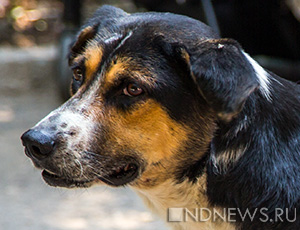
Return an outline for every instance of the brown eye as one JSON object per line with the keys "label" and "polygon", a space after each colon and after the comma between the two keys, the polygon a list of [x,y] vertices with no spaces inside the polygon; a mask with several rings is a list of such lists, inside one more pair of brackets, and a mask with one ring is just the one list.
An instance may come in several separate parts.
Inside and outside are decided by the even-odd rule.
{"label": "brown eye", "polygon": [[128,96],[136,96],[140,95],[144,92],[143,89],[136,84],[132,83],[131,83],[127,85],[128,86],[123,89],[123,93]]}
{"label": "brown eye", "polygon": [[83,74],[81,69],[77,68],[73,70],[73,77],[75,81],[81,82],[83,79]]}

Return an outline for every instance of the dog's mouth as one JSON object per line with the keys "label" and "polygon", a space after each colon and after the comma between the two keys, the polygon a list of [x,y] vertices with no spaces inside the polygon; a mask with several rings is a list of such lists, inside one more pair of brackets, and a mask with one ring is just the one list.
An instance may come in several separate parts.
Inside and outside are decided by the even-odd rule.
{"label": "dog's mouth", "polygon": [[131,182],[138,177],[139,172],[138,167],[139,166],[135,163],[130,163],[123,166],[119,167],[110,174],[106,176],[103,176],[99,177],[100,180],[109,185],[114,186],[121,186],[127,184]]}
{"label": "dog's mouth", "polygon": [[89,187],[94,183],[92,182],[96,182],[96,180],[82,180],[70,179],[53,173],[45,169],[42,172],[42,176],[44,180],[48,185],[56,187],[64,187],[68,188],[83,187]]}
{"label": "dog's mouth", "polygon": [[85,188],[90,186],[96,183],[103,182],[111,186],[122,186],[127,184],[131,182],[137,178],[139,173],[139,166],[135,163],[129,163],[125,165],[118,167],[110,173],[105,175],[101,175],[93,176],[91,180],[87,176],[86,179],[73,179],[58,175],[46,169],[42,170],[42,176],[44,180],[48,185],[56,187],[75,188]]}

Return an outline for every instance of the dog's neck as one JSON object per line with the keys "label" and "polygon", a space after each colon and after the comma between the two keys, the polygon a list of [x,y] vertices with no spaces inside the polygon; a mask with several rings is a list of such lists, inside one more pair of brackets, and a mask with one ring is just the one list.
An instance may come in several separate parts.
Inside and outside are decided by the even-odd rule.
{"label": "dog's neck", "polygon": [[168,222],[170,208],[182,208],[183,210],[187,210],[194,214],[195,209],[200,209],[211,210],[211,214],[215,210],[221,211],[216,207],[211,206],[207,198],[206,193],[206,174],[204,173],[198,178],[197,182],[193,182],[188,179],[179,183],[175,183],[173,179],[170,179],[159,185],[149,189],[134,189],[143,200],[146,205],[157,215],[169,224],[172,229],[184,230],[193,229],[222,230],[232,230],[236,229],[234,225],[226,222],[213,221],[213,218],[211,218],[207,221],[202,222],[198,220],[199,221],[190,219],[185,219],[189,217],[183,216],[183,221],[175,222]]}
{"label": "dog's neck", "polygon": [[[260,92],[254,93],[246,103],[244,109],[238,117],[230,123],[221,124],[212,141],[206,158],[201,159],[193,164],[201,168],[191,168],[191,174],[187,173],[179,180],[171,178],[151,188],[143,189],[135,189],[150,209],[164,220],[168,220],[168,209],[175,207],[191,210],[198,208],[216,209],[220,207],[241,208],[262,208],[267,202],[269,210],[273,207],[284,207],[283,201],[273,196],[280,190],[286,199],[290,201],[290,208],[296,203],[296,197],[290,197],[291,191],[297,189],[296,184],[281,188],[279,183],[284,184],[284,173],[290,174],[297,173],[300,178],[300,171],[294,167],[300,163],[292,164],[290,160],[284,157],[284,151],[293,152],[287,147],[291,143],[289,138],[299,139],[299,130],[288,128],[290,133],[284,133],[285,126],[293,124],[295,128],[300,126],[300,121],[297,114],[293,115],[285,106],[291,103],[297,103],[294,109],[300,113],[299,100],[299,89],[290,90],[290,96],[283,97],[285,89],[281,90],[282,84],[274,80],[273,90],[279,90],[279,92],[273,92],[273,100],[266,100]],[[189,221],[187,222],[170,223],[173,229],[236,229],[236,226],[225,222],[199,222]],[[299,154],[299,143],[293,142],[298,150],[292,154]],[[284,87],[293,88],[288,82]],[[242,202],[248,200],[247,205]],[[277,177],[274,181],[274,172]],[[265,192],[265,188],[270,189]],[[276,144],[272,145],[275,140]],[[288,100],[295,100],[294,102]]]}

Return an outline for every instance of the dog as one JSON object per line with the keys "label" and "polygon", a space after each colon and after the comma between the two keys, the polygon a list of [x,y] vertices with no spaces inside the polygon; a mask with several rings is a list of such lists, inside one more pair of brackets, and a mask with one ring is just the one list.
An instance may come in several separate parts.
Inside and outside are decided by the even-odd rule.
{"label": "dog", "polygon": [[[73,75],[71,90],[72,97],[60,107],[52,112],[21,137],[27,155],[36,167],[42,170],[42,176],[47,184],[66,188],[87,187],[98,184],[106,184],[114,187],[129,186],[139,194],[150,209],[170,224],[173,229],[238,230],[295,230],[300,228],[300,89],[298,85],[279,77],[263,68],[243,50],[237,41],[219,37],[209,26],[188,17],[167,13],[141,13],[129,14],[120,9],[110,6],[102,6],[82,28],[70,49],[69,62]],[[177,210],[183,219],[173,218]],[[211,214],[220,214],[214,219]]]}

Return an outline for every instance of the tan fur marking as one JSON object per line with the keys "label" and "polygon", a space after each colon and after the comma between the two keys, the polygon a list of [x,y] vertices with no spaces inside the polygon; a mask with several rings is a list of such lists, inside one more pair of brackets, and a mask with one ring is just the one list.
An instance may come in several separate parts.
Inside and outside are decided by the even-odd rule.
{"label": "tan fur marking", "polygon": [[72,63],[78,63],[84,59],[84,55],[80,55],[76,56],[73,60]]}
{"label": "tan fur marking", "polygon": [[188,51],[182,50],[181,51],[181,55],[184,60],[185,60],[188,65],[190,65],[190,55],[186,52]]}
{"label": "tan fur marking", "polygon": [[123,57],[116,60],[114,64],[112,62],[110,67],[105,75],[105,79],[103,83],[105,89],[109,89],[111,85],[114,85],[114,83],[118,78],[119,76],[123,74],[127,74],[130,78],[134,79],[138,82],[141,82],[147,84],[148,86],[152,86],[155,82],[153,76],[153,71],[149,70],[144,66],[141,66],[130,58]]}
{"label": "tan fur marking", "polygon": [[81,48],[85,45],[83,44],[87,42],[95,36],[96,32],[96,31],[93,27],[89,26],[88,26],[82,30],[78,37],[76,42],[75,43],[71,48],[72,56],[70,57],[69,64],[72,64],[74,60],[73,60],[80,52],[81,54]]}
{"label": "tan fur marking", "polygon": [[119,145],[130,145],[131,149],[136,149],[145,154],[143,156],[149,165],[150,164],[160,161],[162,159],[171,157],[174,153],[187,138],[188,129],[170,118],[166,111],[164,111],[158,103],[153,100],[148,100],[148,101],[138,106],[130,112],[126,113],[114,110],[109,115],[111,124],[110,127],[112,130],[111,138],[115,138]]}
{"label": "tan fur marking", "polygon": [[125,71],[129,67],[130,63],[129,64],[130,59],[120,59],[116,61],[116,63],[111,66],[108,71],[105,78],[105,83],[104,87],[109,87],[107,86],[113,84],[113,83],[118,76],[120,74]]}
{"label": "tan fur marking", "polygon": [[88,26],[84,28],[79,35],[78,39],[76,40],[79,41],[83,40],[87,39],[87,38],[92,31],[93,31],[93,27],[92,26]]}
{"label": "tan fur marking", "polygon": [[102,59],[103,52],[102,47],[101,47],[98,45],[91,45],[85,50],[84,55],[86,58],[85,64],[86,68],[86,79],[90,79],[90,78],[97,69]]}
{"label": "tan fur marking", "polygon": [[[204,208],[208,209],[212,211],[214,209],[221,213],[221,209],[217,207],[212,207],[209,203],[206,194],[206,174],[204,174],[198,181],[197,183],[193,184],[191,182],[185,181],[179,184],[173,182],[172,179],[168,179],[163,183],[155,187],[147,189],[138,189],[134,187],[132,188],[139,194],[146,204],[150,209],[164,220],[167,221],[168,219],[167,213],[169,208],[186,208],[191,211],[195,209]],[[170,222],[169,225],[172,229],[183,230],[205,229],[206,230],[236,230],[236,226],[230,223],[219,220],[213,221],[213,218],[211,218],[207,221],[202,222],[198,221],[196,222],[192,220],[185,222]]]}

